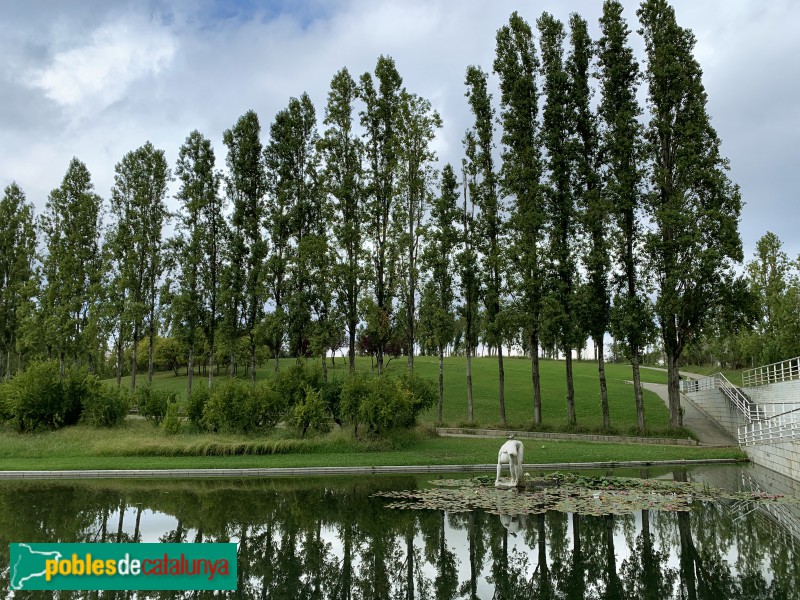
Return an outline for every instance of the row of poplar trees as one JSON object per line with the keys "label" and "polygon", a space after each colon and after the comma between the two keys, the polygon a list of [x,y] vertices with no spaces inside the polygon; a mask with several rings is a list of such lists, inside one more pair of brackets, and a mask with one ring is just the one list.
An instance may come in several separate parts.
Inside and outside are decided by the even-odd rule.
{"label": "row of poplar trees", "polygon": [[[212,143],[196,130],[184,140],[173,175],[163,152],[148,143],[124,156],[116,166],[108,224],[102,224],[103,201],[94,191],[86,165],[74,158],[38,222],[18,185],[7,186],[0,208],[2,288],[2,351],[8,376],[12,357],[41,348],[64,363],[100,363],[112,342],[119,382],[126,348],[132,348],[132,383],[135,387],[139,341],[149,339],[149,381],[153,374],[153,342],[161,329],[182,340],[188,351],[189,388],[200,352],[208,362],[209,385],[219,356],[235,371],[237,342],[247,339],[250,376],[255,379],[257,350],[265,345],[277,362],[280,354],[324,357],[327,350],[347,343],[350,369],[354,369],[358,330],[368,337],[381,373],[389,344],[400,334],[412,369],[419,327],[440,355],[440,421],[444,351],[453,341],[457,313],[463,324],[467,363],[468,420],[472,420],[471,360],[481,335],[498,359],[500,422],[505,423],[503,348],[520,343],[531,358],[534,423],[541,424],[539,347],[556,347],[565,357],[569,422],[575,423],[571,354],[590,336],[597,350],[603,420],[610,427],[603,362],[604,337],[609,332],[625,343],[631,360],[639,430],[646,427],[639,375],[639,352],[658,329],[667,359],[671,426],[681,426],[677,365],[684,348],[728,299],[733,280],[732,263],[742,261],[738,222],[742,204],[709,118],[692,32],[677,25],[672,7],[664,0],[646,0],[637,12],[648,65],[641,71],[630,45],[630,33],[619,1],[606,0],[600,22],[601,38],[592,41],[584,18],[573,13],[567,26],[545,12],[533,27],[515,12],[497,34],[493,69],[499,81],[499,114],[495,110],[487,72],[474,65],[466,70],[466,98],[475,121],[465,134],[462,165],[437,169],[432,143],[443,122],[427,100],[406,90],[392,58],[381,56],[373,72],[354,80],[345,67],[332,78],[320,136],[314,105],[305,93],[276,115],[264,145],[257,113],[249,110],[224,135],[227,169],[218,171]],[[171,216],[165,203],[171,179],[177,180],[180,209]],[[174,220],[176,234],[167,240],[162,233],[168,219]],[[641,85],[647,86],[646,111],[636,97]],[[36,258],[37,228],[46,252]]]}

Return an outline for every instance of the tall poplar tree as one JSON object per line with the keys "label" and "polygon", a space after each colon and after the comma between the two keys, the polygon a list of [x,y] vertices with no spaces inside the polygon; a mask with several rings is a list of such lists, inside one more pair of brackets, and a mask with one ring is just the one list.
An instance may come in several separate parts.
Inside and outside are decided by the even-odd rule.
{"label": "tall poplar tree", "polygon": [[[290,291],[287,295],[289,347],[290,354],[296,357],[310,356],[312,309],[312,280],[311,273],[319,248],[314,238],[319,235],[319,226],[327,217],[322,211],[323,190],[319,177],[319,160],[316,146],[319,140],[316,127],[315,109],[307,93],[298,98],[291,98],[287,108],[278,113],[270,129],[270,141],[264,152],[270,190],[269,215],[267,222],[272,224],[273,252],[269,263],[277,273],[289,275],[285,281]],[[289,226],[285,232],[277,229],[284,226]]]}
{"label": "tall poplar tree", "polygon": [[338,245],[338,256],[334,269],[339,309],[343,315],[347,329],[349,370],[355,372],[355,347],[357,328],[360,319],[359,304],[364,283],[364,263],[366,255],[363,245],[365,217],[362,178],[363,145],[353,130],[353,119],[354,103],[358,93],[357,85],[344,67],[332,78],[324,122],[328,127],[319,145],[325,162],[324,177],[326,191],[332,198],[333,217],[332,230]]}
{"label": "tall poplar tree", "polygon": [[485,338],[488,346],[497,350],[498,363],[500,424],[506,426],[503,352],[502,348],[504,339],[502,307],[505,267],[502,246],[504,242],[504,217],[497,193],[497,176],[493,160],[494,110],[491,105],[491,97],[487,89],[487,74],[478,67],[469,66],[466,73],[467,98],[475,120],[471,130],[474,147],[469,166],[472,176],[470,193],[479,210],[476,224],[481,258],[481,269],[484,281],[483,299],[485,310]]}
{"label": "tall poplar tree", "polygon": [[580,332],[576,322],[576,293],[578,288],[575,246],[577,223],[577,210],[573,189],[572,139],[574,128],[570,96],[571,90],[570,79],[564,64],[563,56],[564,28],[562,23],[546,12],[536,21],[540,34],[544,89],[547,99],[543,110],[542,139],[546,153],[547,188],[545,196],[549,235],[549,283],[545,309],[547,322],[557,347],[565,356],[568,423],[574,425],[576,421],[572,367],[572,351],[580,342]]}
{"label": "tall poplar tree", "polygon": [[102,258],[99,245],[101,217],[101,199],[94,191],[90,173],[83,162],[73,157],[61,185],[50,193],[42,220],[42,230],[44,234],[47,254],[44,260],[43,271],[46,281],[42,302],[44,318],[45,338],[49,353],[55,353],[59,358],[62,375],[64,373],[66,359],[70,356],[77,367],[82,359],[94,353],[97,340],[91,338],[92,324],[98,317],[98,301],[100,293]]}
{"label": "tall poplar tree", "polygon": [[405,326],[408,366],[412,370],[414,366],[415,326],[417,318],[416,299],[419,289],[419,256],[423,220],[429,209],[431,192],[430,187],[435,174],[432,164],[436,157],[431,145],[437,130],[443,125],[439,114],[432,109],[429,101],[414,94],[404,93],[400,117],[400,178],[401,197],[397,207],[396,221],[404,226],[397,242],[404,248],[399,257],[402,268],[402,299],[405,311]]}
{"label": "tall poplar tree", "polygon": [[366,179],[365,189],[367,218],[366,237],[371,253],[370,276],[373,294],[366,316],[367,326],[376,349],[378,374],[383,372],[385,350],[395,325],[394,305],[398,282],[397,261],[398,257],[397,228],[393,217],[397,201],[398,173],[401,158],[400,127],[404,91],[401,78],[391,57],[379,56],[373,76],[367,72],[360,77],[359,96],[365,105],[360,114],[365,139]]}
{"label": "tall poplar tree", "polygon": [[642,112],[636,97],[640,77],[639,68],[628,40],[630,32],[622,15],[623,9],[621,3],[615,0],[606,0],[600,22],[601,36],[598,42],[598,59],[600,86],[600,100],[597,110],[601,121],[600,143],[604,166],[603,173],[603,190],[616,231],[611,241],[611,252],[617,271],[614,281],[614,295],[610,318],[611,331],[615,337],[626,341],[630,355],[638,431],[643,433],[645,426],[644,407],[639,366],[641,349],[646,342],[648,331],[652,328],[649,314],[645,280],[641,265],[641,246],[643,234],[641,219],[643,204],[641,192],[642,174],[640,163],[641,145],[641,126],[638,119]]}
{"label": "tall poplar tree", "polygon": [[469,424],[474,422],[473,409],[473,393],[471,360],[477,345],[478,331],[479,304],[481,292],[481,282],[479,276],[475,219],[475,203],[470,192],[475,186],[473,173],[470,167],[474,162],[475,152],[474,136],[471,131],[467,131],[464,142],[466,156],[462,163],[462,180],[463,200],[462,227],[460,239],[461,250],[456,258],[463,302],[461,309],[464,323],[464,338],[466,365],[467,417]]}
{"label": "tall poplar tree", "polygon": [[11,356],[17,351],[17,369],[21,368],[21,355],[22,319],[27,310],[35,292],[31,285],[34,279],[34,264],[36,249],[36,231],[32,204],[26,201],[25,194],[15,181],[5,188],[0,204],[0,379],[9,379],[12,371]]}
{"label": "tall poplar tree", "polygon": [[158,299],[158,285],[164,265],[162,230],[167,217],[165,199],[171,175],[164,151],[156,149],[148,142],[139,148],[126,154],[115,168],[115,182],[112,191],[112,210],[117,217],[116,231],[112,242],[116,247],[115,252],[122,262],[122,280],[120,284],[127,290],[126,311],[130,316],[133,335],[133,358],[131,387],[135,389],[136,379],[138,342],[141,338],[145,324],[148,332],[148,383],[152,383],[153,369],[153,354],[157,325],[156,307]]}
{"label": "tall poplar tree", "polygon": [[583,264],[586,275],[586,282],[580,289],[579,305],[582,313],[584,326],[594,343],[598,370],[602,419],[604,428],[608,430],[611,426],[604,361],[604,336],[609,327],[610,302],[609,283],[610,262],[609,255],[609,205],[602,189],[598,118],[590,106],[592,93],[590,85],[591,71],[594,52],[586,21],[574,12],[570,17],[570,31],[571,49],[566,68],[569,76],[572,117],[574,123],[573,160],[575,194],[579,209],[579,215],[586,246],[582,253]]}
{"label": "tall poplar tree", "polygon": [[655,309],[667,360],[670,425],[674,428],[682,426],[679,385],[678,363],[684,348],[702,333],[715,309],[725,302],[734,280],[734,264],[743,260],[738,224],[742,206],[739,190],[727,177],[728,162],[720,153],[720,141],[706,111],[707,96],[702,81],[702,71],[693,54],[695,39],[691,31],[677,25],[674,9],[664,0],[646,0],[638,11],[647,59],[648,106],[651,116],[645,134],[650,189],[646,197],[646,212],[654,227],[646,236],[645,243],[649,266],[657,282],[658,292]]}
{"label": "tall poplar tree", "polygon": [[232,370],[235,369],[235,350],[239,332],[243,330],[249,340],[251,381],[256,382],[256,328],[263,316],[266,294],[264,262],[267,255],[267,244],[263,234],[265,181],[264,162],[260,137],[260,126],[257,114],[251,110],[242,115],[232,129],[224,131],[223,140],[228,149],[227,164],[229,173],[226,179],[227,193],[232,205],[229,255],[228,259],[231,272],[227,284],[231,286],[229,297]]}
{"label": "tall poplar tree", "polygon": [[459,198],[458,181],[451,165],[447,163],[442,172],[440,193],[431,206],[431,215],[426,231],[426,245],[423,255],[423,262],[429,277],[425,284],[421,302],[421,319],[428,322],[428,328],[435,342],[439,360],[439,395],[437,413],[437,422],[443,422],[444,368],[444,353],[446,346],[454,339],[455,321],[453,307],[455,294],[454,289],[455,253],[458,247],[459,233],[456,227],[461,218],[457,205]]}
{"label": "tall poplar tree", "polygon": [[510,267],[518,274],[508,282],[518,299],[517,305],[531,359],[534,424],[541,424],[542,401],[540,384],[539,355],[540,318],[545,277],[542,247],[544,240],[545,214],[543,210],[542,161],[539,139],[537,73],[539,64],[531,28],[515,11],[509,19],[509,24],[497,31],[494,70],[500,77],[502,138],[503,146],[501,176],[502,193],[512,198],[513,204],[509,225],[511,235],[510,252]]}
{"label": "tall poplar tree", "polygon": [[181,185],[176,198],[183,204],[179,216],[177,246],[179,263],[178,289],[173,308],[188,349],[188,371],[187,392],[191,395],[195,356],[199,346],[201,332],[209,343],[209,387],[213,380],[216,325],[217,319],[217,301],[219,293],[220,243],[224,223],[221,210],[221,201],[218,194],[220,177],[215,171],[215,155],[210,141],[196,130],[191,132],[180,149],[175,173]]}

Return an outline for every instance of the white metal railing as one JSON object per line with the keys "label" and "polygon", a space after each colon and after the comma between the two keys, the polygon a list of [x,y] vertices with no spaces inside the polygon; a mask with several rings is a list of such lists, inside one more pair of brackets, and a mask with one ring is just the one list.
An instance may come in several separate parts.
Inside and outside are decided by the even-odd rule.
{"label": "white metal railing", "polygon": [[738,428],[739,445],[747,445],[784,442],[800,438],[800,409],[796,409],[770,417],[755,421]]}
{"label": "white metal railing", "polygon": [[764,417],[758,405],[753,402],[737,387],[730,383],[724,375],[717,373],[717,374],[697,380],[681,380],[681,392],[688,393],[711,389],[720,389],[728,399],[747,419],[750,422]]}
{"label": "white metal railing", "polygon": [[711,389],[719,389],[725,396],[746,418],[747,424],[738,428],[739,445],[750,445],[758,443],[776,443],[800,438],[800,401],[756,404],[742,390],[730,383],[721,372],[711,376],[696,380],[681,380],[681,392],[688,393]]}
{"label": "white metal railing", "polygon": [[742,382],[744,387],[750,387],[795,380],[800,379],[800,357],[794,358],[747,370],[742,373]]}

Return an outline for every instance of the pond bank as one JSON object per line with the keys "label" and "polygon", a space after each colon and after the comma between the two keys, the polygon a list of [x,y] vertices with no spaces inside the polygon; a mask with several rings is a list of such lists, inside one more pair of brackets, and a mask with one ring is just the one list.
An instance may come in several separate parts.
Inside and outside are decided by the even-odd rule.
{"label": "pond bank", "polygon": [[[232,478],[302,476],[404,474],[475,472],[493,472],[496,468],[496,464],[475,464],[471,465],[411,465],[389,466],[313,467],[224,469],[146,469],[142,470],[130,469],[88,470],[37,471],[0,471],[0,480],[21,479],[90,479],[149,478],[202,478],[223,477]],[[686,466],[710,464],[732,464],[746,462],[738,459],[724,458],[720,459],[602,462],[526,464],[522,467],[526,470],[546,470],[599,469],[664,466]]]}

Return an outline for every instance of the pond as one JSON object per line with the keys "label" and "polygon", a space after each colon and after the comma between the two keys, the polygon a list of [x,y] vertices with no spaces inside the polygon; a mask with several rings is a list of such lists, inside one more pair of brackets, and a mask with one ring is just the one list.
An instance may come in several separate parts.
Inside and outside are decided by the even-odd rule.
{"label": "pond", "polygon": [[[431,489],[432,475],[296,479],[118,480],[51,482],[0,481],[0,589],[9,596],[9,542],[171,542],[230,541],[238,543],[238,589],[215,597],[298,599],[311,598],[593,598],[800,599],[800,506],[795,501],[763,502],[732,496],[713,501],[691,497],[681,511],[666,505],[602,515],[555,511],[509,514],[501,506],[510,491],[485,490],[501,499],[495,510],[407,510],[386,507],[393,501],[374,493]],[[592,473],[596,476],[656,478],[661,481],[687,481],[732,491],[778,492],[756,467],[709,466],[684,469],[657,469]],[[183,598],[211,597],[214,592],[101,592],[91,597]],[[17,593],[16,597],[52,597],[53,592]],[[88,592],[61,592],[60,598],[89,597]]]}

